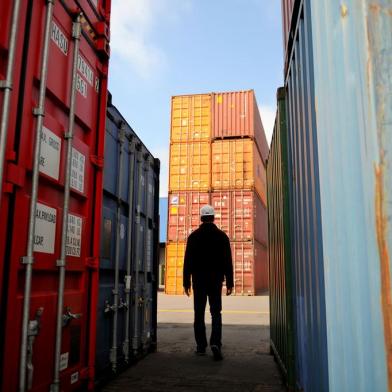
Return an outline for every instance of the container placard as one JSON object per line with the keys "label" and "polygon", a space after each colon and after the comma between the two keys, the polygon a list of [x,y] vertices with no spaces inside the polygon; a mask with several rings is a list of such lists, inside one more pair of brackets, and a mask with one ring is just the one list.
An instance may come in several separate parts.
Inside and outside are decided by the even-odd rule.
{"label": "container placard", "polygon": [[73,384],[79,381],[79,374],[80,373],[76,372],[72,374],[71,373],[70,379],[70,383]]}
{"label": "container placard", "polygon": [[67,236],[66,245],[66,256],[80,257],[81,253],[81,244],[82,222],[82,218],[76,215],[68,214]]}
{"label": "container placard", "polygon": [[54,254],[55,245],[57,212],[55,208],[49,207],[40,203],[37,203],[35,217],[34,244],[34,252],[38,252],[50,254]]}
{"label": "container placard", "polygon": [[85,163],[86,159],[84,155],[74,148],[72,150],[72,156],[71,179],[71,188],[72,188],[82,193],[84,192],[85,167]]}
{"label": "container placard", "polygon": [[60,356],[60,371],[61,371],[65,370],[68,366],[69,353],[67,351],[66,353],[62,353]]}
{"label": "container placard", "polygon": [[59,180],[60,161],[61,153],[61,139],[55,134],[43,125],[41,136],[41,148],[39,164],[40,172],[56,180]]}

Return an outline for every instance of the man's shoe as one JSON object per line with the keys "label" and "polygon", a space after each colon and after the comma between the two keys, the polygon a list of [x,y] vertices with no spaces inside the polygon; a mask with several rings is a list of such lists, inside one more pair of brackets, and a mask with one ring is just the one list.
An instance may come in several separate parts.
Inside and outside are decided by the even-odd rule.
{"label": "man's shoe", "polygon": [[212,350],[214,360],[219,361],[223,359],[223,354],[222,356],[221,348],[219,346],[215,345],[211,345],[211,352]]}
{"label": "man's shoe", "polygon": [[195,354],[199,356],[205,356],[206,354],[206,350],[205,348],[201,348],[197,347],[195,351]]}

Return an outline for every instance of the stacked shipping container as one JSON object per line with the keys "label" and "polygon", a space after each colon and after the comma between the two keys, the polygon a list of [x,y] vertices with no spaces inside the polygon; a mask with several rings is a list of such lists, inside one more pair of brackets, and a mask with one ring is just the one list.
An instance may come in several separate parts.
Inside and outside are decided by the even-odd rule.
{"label": "stacked shipping container", "polygon": [[165,291],[169,294],[183,294],[182,273],[185,244],[190,233],[200,226],[200,208],[206,204],[212,204],[216,212],[216,224],[229,236],[232,246],[233,260],[235,272],[235,295],[252,295],[266,291],[268,287],[266,191],[265,161],[268,154],[268,147],[253,90],[227,93],[180,96],[172,97],[172,103],[168,213],[166,270]]}

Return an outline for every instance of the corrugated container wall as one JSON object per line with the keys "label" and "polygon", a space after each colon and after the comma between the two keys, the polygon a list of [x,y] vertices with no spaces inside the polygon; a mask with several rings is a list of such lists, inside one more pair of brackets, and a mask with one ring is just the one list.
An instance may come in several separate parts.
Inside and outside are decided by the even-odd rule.
{"label": "corrugated container wall", "polygon": [[290,221],[288,182],[288,165],[286,109],[284,88],[279,88],[277,94],[278,106],[268,162],[267,169],[268,197],[268,218],[269,238],[268,247],[269,251],[270,307],[270,335],[271,347],[284,376],[286,384],[290,390],[295,390],[294,338],[293,297],[292,286],[293,282],[291,252]]}
{"label": "corrugated container wall", "polygon": [[[257,104],[253,90],[236,92],[201,94],[172,97],[171,133],[169,175],[168,216],[167,238],[169,243],[166,258],[166,280],[165,291],[169,294],[183,294],[182,279],[183,258],[186,241],[190,233],[200,226],[200,208],[206,204],[212,204],[216,210],[216,223],[229,237],[236,252],[236,280],[235,293],[241,295],[250,295],[268,291],[267,239],[266,186],[266,173],[265,164],[268,153],[268,147]],[[239,271],[242,266],[246,267],[246,271]]]}
{"label": "corrugated container wall", "polygon": [[156,348],[156,317],[158,274],[158,240],[159,218],[158,206],[159,186],[159,161],[152,156],[117,109],[109,101],[107,115],[105,156],[103,214],[99,285],[96,366],[97,382],[107,381],[114,374],[127,366],[145,352],[152,351]]}
{"label": "corrugated container wall", "polygon": [[287,100],[289,172],[289,196],[290,200],[296,343],[296,368],[297,382],[304,391],[386,391],[392,389],[391,273],[390,258],[392,250],[391,155],[387,153],[392,149],[392,69],[390,60],[392,48],[391,1],[349,0],[344,2],[333,0],[326,2],[299,0],[299,18],[292,24],[293,44],[290,54],[285,83]]}
{"label": "corrugated container wall", "polygon": [[[1,199],[11,201],[8,216],[0,226],[5,227],[6,256],[0,263],[4,267],[1,285],[2,297],[0,317],[1,361],[0,390],[8,391],[23,390],[40,391],[58,387],[64,391],[86,389],[92,386],[94,375],[96,304],[98,285],[98,266],[101,226],[103,161],[107,86],[110,1],[89,2],[85,1],[49,2],[40,0],[31,2],[21,1],[19,16],[16,20],[16,63],[11,101],[6,152],[5,185],[2,189]],[[10,7],[18,2],[2,1],[0,6],[2,18],[1,33],[2,47],[9,33]],[[3,17],[8,19],[3,25]]]}

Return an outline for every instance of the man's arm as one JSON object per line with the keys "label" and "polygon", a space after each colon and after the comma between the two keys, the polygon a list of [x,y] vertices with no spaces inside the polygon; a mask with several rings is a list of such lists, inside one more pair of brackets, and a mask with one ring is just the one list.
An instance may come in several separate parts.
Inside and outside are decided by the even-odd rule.
{"label": "man's arm", "polygon": [[232,256],[231,251],[230,242],[227,236],[225,234],[224,239],[224,269],[225,273],[226,285],[227,289],[231,291],[234,286],[233,277],[233,269]]}

